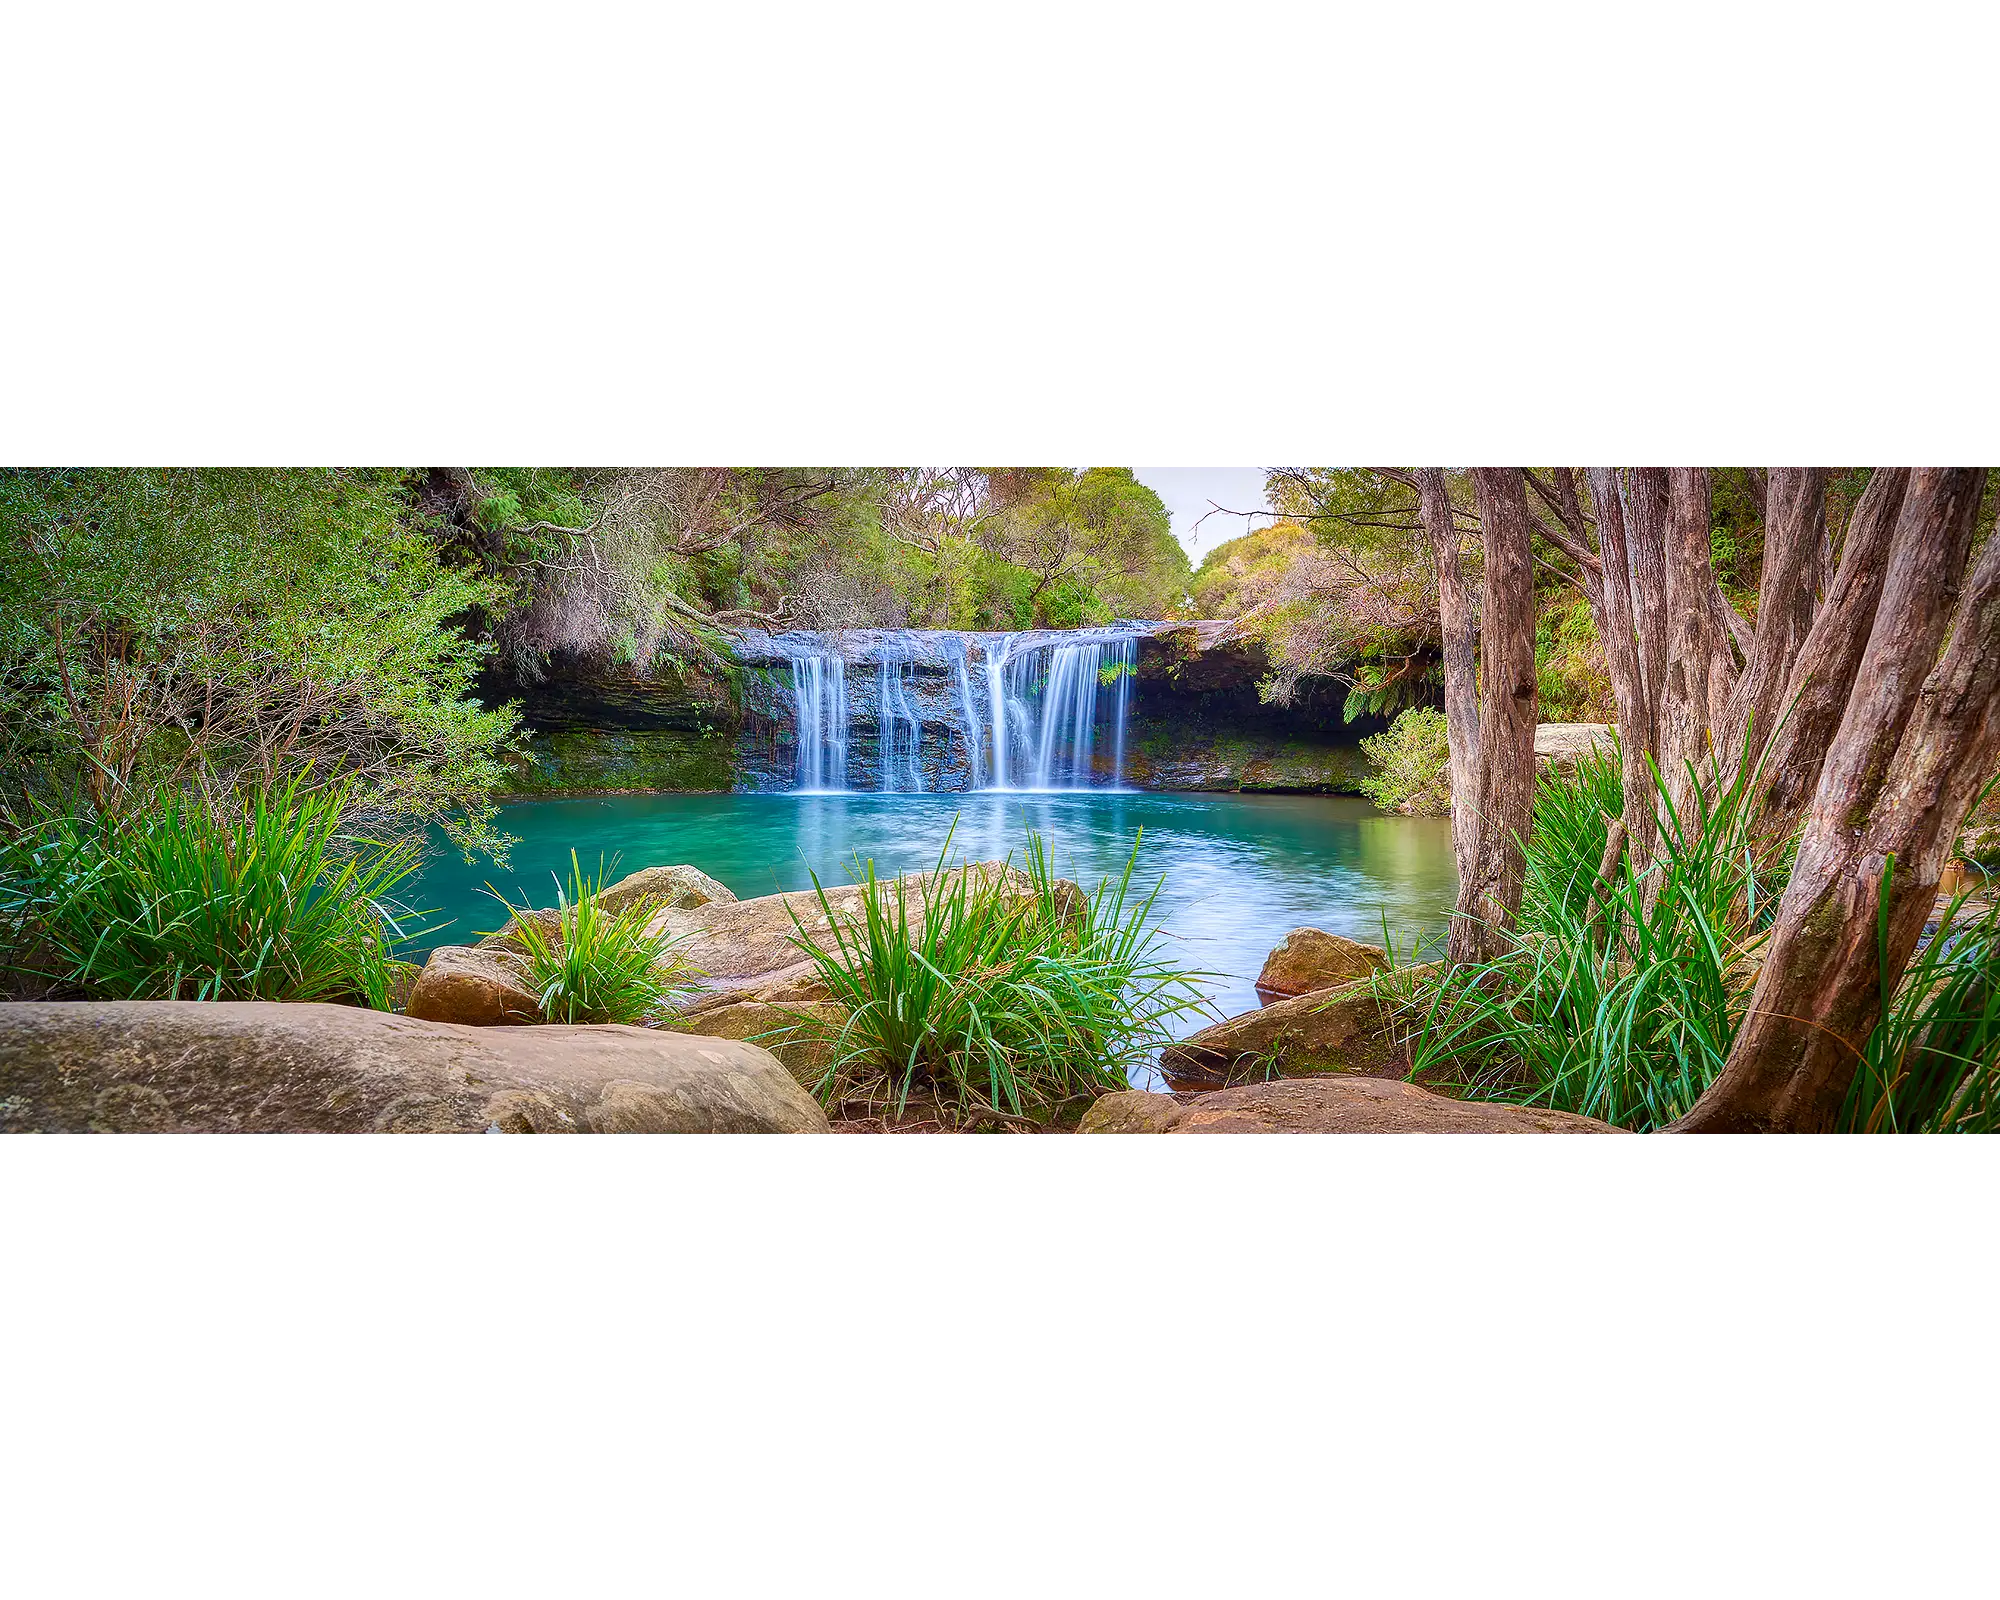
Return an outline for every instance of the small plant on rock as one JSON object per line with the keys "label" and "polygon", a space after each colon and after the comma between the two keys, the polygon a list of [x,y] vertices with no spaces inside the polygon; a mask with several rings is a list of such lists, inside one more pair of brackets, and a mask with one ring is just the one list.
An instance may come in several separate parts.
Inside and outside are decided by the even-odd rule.
{"label": "small plant on rock", "polygon": [[551,1023],[640,1024],[658,1015],[675,997],[691,990],[700,973],[673,953],[676,935],[650,926],[654,908],[642,901],[616,913],[602,908],[598,897],[604,874],[584,875],[574,850],[568,888],[558,880],[555,916],[548,921],[523,911],[514,914],[511,933],[521,952],[525,977]]}

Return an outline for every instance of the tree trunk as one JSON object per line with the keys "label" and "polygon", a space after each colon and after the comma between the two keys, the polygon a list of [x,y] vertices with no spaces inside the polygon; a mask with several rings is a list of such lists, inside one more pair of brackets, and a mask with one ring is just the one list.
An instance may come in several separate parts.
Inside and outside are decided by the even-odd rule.
{"label": "tree trunk", "polygon": [[1670,469],[1666,569],[1669,646],[1658,716],[1658,750],[1662,776],[1673,799],[1671,816],[1663,802],[1660,819],[1663,830],[1686,813],[1696,770],[1705,765],[1711,748],[1710,731],[1727,699],[1720,682],[1727,676],[1733,688],[1733,672],[1711,600],[1715,587],[1710,546],[1710,493],[1706,469]]}
{"label": "tree trunk", "polygon": [[1650,727],[1647,748],[1657,753],[1660,747],[1660,722],[1668,648],[1669,616],[1667,605],[1665,541],[1668,498],[1667,471],[1656,468],[1627,468],[1624,524],[1628,539],[1642,671],[1646,687]]}
{"label": "tree trunk", "polygon": [[1474,874],[1461,880],[1447,957],[1454,963],[1487,960],[1500,951],[1499,933],[1520,909],[1524,872],[1522,848],[1531,824],[1534,781],[1534,737],[1538,714],[1534,650],[1534,601],[1530,518],[1522,469],[1474,469],[1485,556],[1482,604],[1482,701],[1479,726],[1480,844]]}
{"label": "tree trunk", "polygon": [[1822,468],[1772,469],[1765,498],[1765,541],[1755,637],[1724,722],[1717,732],[1718,766],[1726,781],[1745,765],[1753,766],[1770,741],[1791,673],[1809,637],[1817,606],[1816,578],[1821,544],[1825,536],[1825,491],[1830,472]]}
{"label": "tree trunk", "polygon": [[1587,475],[1596,519],[1602,569],[1599,600],[1599,624],[1614,692],[1623,771],[1623,835],[1636,868],[1643,869],[1652,859],[1655,836],[1654,790],[1646,759],[1653,754],[1652,708],[1647,696],[1636,625],[1635,596],[1623,507],[1618,492],[1616,468],[1591,468]]}
{"label": "tree trunk", "polygon": [[1789,839],[1818,784],[1827,752],[1840,725],[1862,656],[1871,636],[1910,475],[1908,468],[1876,468],[1850,518],[1838,571],[1804,644],[1792,663],[1762,768],[1752,787],[1760,834],[1776,849]]}
{"label": "tree trunk", "polygon": [[1444,681],[1448,738],[1452,836],[1455,860],[1461,883],[1476,872],[1480,833],[1478,674],[1477,670],[1478,620],[1467,592],[1457,530],[1442,468],[1417,468],[1414,475],[1419,494],[1419,512],[1428,537],[1439,587]]}
{"label": "tree trunk", "polygon": [[1833,749],[1829,752],[1750,1008],[1723,1071],[1675,1131],[1825,1131],[1834,1125],[1863,1047],[1917,943],[1935,898],[1945,853],[2000,751],[2000,539],[1985,550],[1941,663],[1937,651],[1950,622],[1984,482],[1985,469],[1921,469],[1911,476],[1879,605]]}

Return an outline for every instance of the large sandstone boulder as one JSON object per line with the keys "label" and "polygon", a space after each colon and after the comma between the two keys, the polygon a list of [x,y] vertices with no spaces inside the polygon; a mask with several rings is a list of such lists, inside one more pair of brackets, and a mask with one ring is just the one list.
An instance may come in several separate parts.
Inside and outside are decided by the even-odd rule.
{"label": "large sandstone boulder", "polygon": [[1255,983],[1259,993],[1290,997],[1342,986],[1365,978],[1388,965],[1383,950],[1311,927],[1292,930],[1269,955]]}
{"label": "large sandstone boulder", "polygon": [[1207,1027],[1162,1051],[1161,1070],[1176,1086],[1220,1085],[1267,1072],[1289,1077],[1338,1072],[1401,1079],[1408,1065],[1394,1038],[1382,1003],[1365,987],[1349,991],[1321,991],[1284,1000]]}
{"label": "large sandstone boulder", "polygon": [[826,999],[785,1005],[746,1000],[711,1007],[692,1017],[677,1017],[667,1025],[682,1033],[756,1043],[774,1054],[808,1092],[815,1091],[834,1057],[833,1039],[850,1014],[846,1007]]}
{"label": "large sandstone boulder", "polygon": [[1169,1096],[1131,1091],[1102,1096],[1085,1115],[1077,1131],[1087,1133],[1260,1134],[1339,1133],[1614,1134],[1628,1131],[1588,1118],[1551,1110],[1452,1100],[1410,1083],[1363,1077],[1335,1077],[1245,1085],[1204,1094],[1183,1105]]}
{"label": "large sandstone boulder", "polygon": [[[691,865],[646,867],[600,890],[596,897],[599,908],[615,915],[640,904],[650,910],[691,910],[707,904],[733,902],[737,898],[728,888]],[[548,941],[558,941],[561,928],[561,913],[554,908],[515,912],[499,930],[480,939],[478,948],[525,953],[518,934],[521,921],[536,923]]]}
{"label": "large sandstone boulder", "polygon": [[[692,909],[664,908],[650,924],[680,937],[675,953],[705,975],[710,991],[763,987],[787,972],[798,972],[802,957],[792,938],[799,930],[821,951],[837,947],[832,925],[815,892],[805,890],[729,902],[710,903]],[[969,872],[990,880],[1001,873],[1010,896],[1032,897],[1033,883],[1025,872],[999,862],[981,862],[943,873],[939,888],[947,888]],[[858,885],[828,887],[825,897],[836,918],[859,921],[864,893]],[[904,880],[911,923],[920,918],[927,898],[932,891],[931,875],[920,873]]]}
{"label": "large sandstone boulder", "polygon": [[712,903],[734,903],[737,898],[727,887],[690,865],[647,867],[600,891],[596,899],[601,909],[617,914],[641,903],[654,911],[663,909],[690,910]]}
{"label": "large sandstone boulder", "polygon": [[1544,723],[1536,726],[1534,752],[1538,769],[1548,768],[1565,774],[1573,773],[1582,756],[1593,749],[1601,749],[1608,754],[1616,749],[1616,733],[1609,725],[1581,723]]}
{"label": "large sandstone boulder", "polygon": [[823,1112],[774,1056],[751,1044],[617,1026],[465,1027],[334,1005],[144,1001],[92,1003],[28,1002],[0,1005],[0,1130],[43,1132],[828,1132]]}
{"label": "large sandstone boulder", "polygon": [[415,981],[402,1008],[406,1015],[421,1020],[477,1026],[526,1025],[546,1020],[537,994],[529,987],[518,960],[505,949],[444,946],[434,950]]}

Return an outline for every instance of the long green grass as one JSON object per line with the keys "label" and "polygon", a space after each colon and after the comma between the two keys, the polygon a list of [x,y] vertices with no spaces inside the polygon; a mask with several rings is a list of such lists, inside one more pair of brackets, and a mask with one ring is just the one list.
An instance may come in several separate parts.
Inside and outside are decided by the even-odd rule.
{"label": "long green grass", "polygon": [[536,991],[544,1015],[552,1022],[637,1024],[659,1016],[674,998],[691,990],[699,973],[674,955],[675,934],[649,928],[654,908],[642,900],[617,913],[603,909],[598,898],[606,873],[602,866],[595,877],[585,875],[574,850],[569,885],[556,881],[557,904],[553,927],[523,909],[514,913],[511,931],[522,952],[527,983]]}
{"label": "long green grass", "polygon": [[1028,835],[1024,874],[963,872],[946,883],[952,836],[948,835],[928,880],[878,880],[872,862],[856,865],[861,896],[858,916],[839,912],[815,874],[814,893],[832,932],[831,948],[820,949],[794,912],[794,941],[848,1015],[844,1024],[801,1016],[798,1029],[828,1046],[829,1064],[816,1089],[829,1105],[859,1101],[900,1116],[915,1098],[934,1103],[944,1115],[968,1122],[1045,1123],[1098,1094],[1127,1087],[1127,1072],[1169,1040],[1172,1019],[1204,1008],[1202,974],[1165,957],[1153,910],[1164,880],[1142,895],[1132,887],[1138,844],[1121,873],[1086,893],[1056,877],[1042,838]]}
{"label": "long green grass", "polygon": [[[1643,1131],[1665,1126],[1688,1111],[1722,1068],[1745,1014],[1790,865],[1790,849],[1773,859],[1758,841],[1748,803],[1754,769],[1717,795],[1696,786],[1683,816],[1653,773],[1665,822],[1656,861],[1641,873],[1626,858],[1606,882],[1597,876],[1622,793],[1617,755],[1593,754],[1570,777],[1545,779],[1537,792],[1522,909],[1503,954],[1484,964],[1423,974],[1398,995],[1411,1032],[1414,1073],[1439,1075],[1465,1096],[1551,1106]],[[1968,915],[1964,896],[1951,905],[1903,974],[1883,977],[1883,1017],[1863,1047],[1838,1127],[1865,1132],[2000,1131],[2000,907]],[[1886,957],[1887,926],[1878,929],[1878,950]]]}
{"label": "long green grass", "polygon": [[[1952,900],[1898,984],[1884,995],[1884,1017],[1867,1042],[1837,1124],[1843,1131],[1967,1133],[2000,1132],[2000,902],[1968,915],[1966,895]],[[1886,950],[1887,925],[1878,928],[1878,950]]]}
{"label": "long green grass", "polygon": [[333,1001],[388,1008],[404,912],[390,898],[419,865],[414,846],[351,837],[342,826],[349,795],[344,786],[310,790],[302,777],[281,788],[237,796],[220,808],[178,791],[163,790],[111,817],[37,802],[12,818],[0,848],[0,915],[11,934],[13,972],[64,993],[94,998]]}
{"label": "long green grass", "polygon": [[1688,1111],[1722,1066],[1754,985],[1755,961],[1774,913],[1785,867],[1764,865],[1758,856],[1747,798],[1749,773],[1714,797],[1699,789],[1682,816],[1654,772],[1665,822],[1654,863],[1640,872],[1626,855],[1607,880],[1598,876],[1610,828],[1623,803],[1617,755],[1594,752],[1582,758],[1573,776],[1544,780],[1536,799],[1522,910],[1502,955],[1486,963],[1441,971],[1415,998],[1414,1070],[1453,1081],[1465,1095],[1552,1107],[1639,1129],[1660,1127]]}

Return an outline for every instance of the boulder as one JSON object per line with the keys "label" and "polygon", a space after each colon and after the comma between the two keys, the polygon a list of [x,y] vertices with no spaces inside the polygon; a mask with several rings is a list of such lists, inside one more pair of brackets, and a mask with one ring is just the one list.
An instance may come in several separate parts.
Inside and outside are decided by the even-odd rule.
{"label": "boulder", "polygon": [[1574,772],[1580,758],[1594,748],[1602,748],[1607,754],[1616,749],[1615,731],[1608,725],[1581,723],[1546,723],[1536,726],[1534,752],[1538,769],[1551,769],[1566,774]]}
{"label": "boulder", "polygon": [[[820,950],[837,947],[831,924],[816,892],[804,890],[737,901],[710,903],[688,910],[668,907],[655,916],[651,925],[680,937],[675,954],[708,976],[710,991],[758,988],[801,969],[801,951],[792,941],[799,929]],[[1026,898],[1035,892],[1027,873],[1000,862],[981,862],[945,872],[940,887],[953,885],[967,872],[990,878],[1003,872],[1010,895]],[[858,885],[828,887],[825,896],[836,917],[860,920],[863,891]],[[932,885],[929,873],[904,879],[911,922],[920,918]],[[1065,903],[1081,904],[1081,891],[1069,886],[1079,898],[1071,903],[1069,892],[1059,891]]]}
{"label": "boulder", "polygon": [[1162,1051],[1161,1070],[1174,1085],[1222,1085],[1266,1070],[1287,1077],[1337,1073],[1401,1079],[1408,1065],[1392,1035],[1381,1003],[1365,988],[1350,992],[1323,991],[1286,999],[1205,1028]]}
{"label": "boulder", "polygon": [[524,978],[519,961],[504,948],[443,946],[433,951],[411,988],[402,1010],[406,1015],[420,1020],[476,1026],[492,1026],[540,1023],[545,1017],[539,1000]]}
{"label": "boulder", "polygon": [[690,910],[712,903],[734,903],[738,897],[722,884],[690,865],[647,867],[600,891],[597,897],[599,908],[618,914],[635,905],[645,905],[650,910]]}
{"label": "boulder", "polygon": [[697,1016],[675,1018],[667,1025],[680,1033],[755,1043],[774,1054],[808,1092],[814,1091],[834,1058],[832,1035],[851,1015],[845,1006],[825,999],[781,1006],[752,999],[710,1007]]}
{"label": "boulder", "polygon": [[751,1044],[618,1026],[469,1027],[335,1005],[240,1002],[123,1001],[0,1004],[0,1130],[43,1132],[828,1132],[824,1113],[773,1055]]}
{"label": "boulder", "polygon": [[1629,1131],[1581,1116],[1552,1110],[1450,1099],[1411,1083],[1364,1077],[1337,1077],[1243,1085],[1196,1097],[1166,1131],[1176,1134],[1400,1133],[1545,1134],[1615,1134]]}
{"label": "boulder", "polygon": [[1358,981],[1387,966],[1385,954],[1378,948],[1308,927],[1292,930],[1268,956],[1255,984],[1260,993],[1294,997]]}
{"label": "boulder", "polygon": [[1105,1094],[1098,1098],[1084,1114],[1075,1131],[1087,1134],[1143,1134],[1168,1132],[1185,1116],[1185,1108],[1171,1095],[1134,1090]]}

